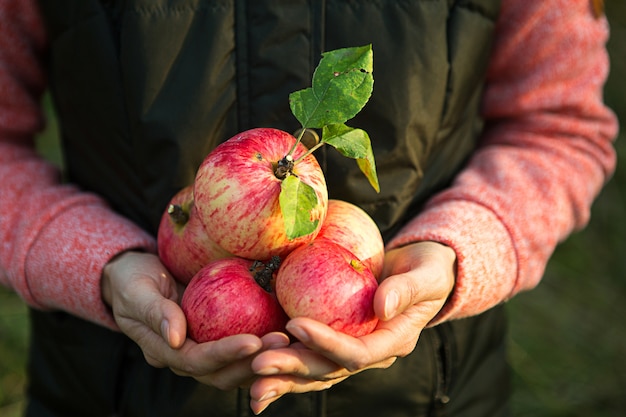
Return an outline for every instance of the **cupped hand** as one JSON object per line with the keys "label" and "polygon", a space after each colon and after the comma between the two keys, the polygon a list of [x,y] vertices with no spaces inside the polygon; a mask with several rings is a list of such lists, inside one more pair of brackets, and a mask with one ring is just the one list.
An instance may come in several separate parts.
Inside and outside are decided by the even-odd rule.
{"label": "cupped hand", "polygon": [[413,351],[422,331],[441,309],[454,287],[456,254],[450,247],[434,242],[420,242],[392,250],[386,254],[383,278],[374,297],[374,310],[380,320],[376,329],[366,336],[355,338],[336,331],[317,321],[305,318],[297,318],[290,321],[287,326],[288,331],[300,341],[288,347],[269,350],[258,354],[251,363],[253,371],[260,376],[250,387],[251,407],[257,415],[285,393],[301,393],[326,389],[356,373],[373,368],[386,368],[392,365],[398,357],[406,356]]}
{"label": "cupped hand", "polygon": [[199,382],[225,390],[249,385],[255,376],[251,371],[250,364],[254,354],[267,349],[287,346],[289,342],[288,337],[281,333],[272,333],[260,338],[248,334],[232,336],[213,342],[197,343],[186,337],[186,319],[179,305],[182,288],[171,276],[155,254],[132,252],[123,253],[108,263],[103,272],[102,281],[102,293],[104,301],[111,307],[115,319],[121,331],[138,344],[149,364],[156,367],[168,367],[178,375],[194,377]]}

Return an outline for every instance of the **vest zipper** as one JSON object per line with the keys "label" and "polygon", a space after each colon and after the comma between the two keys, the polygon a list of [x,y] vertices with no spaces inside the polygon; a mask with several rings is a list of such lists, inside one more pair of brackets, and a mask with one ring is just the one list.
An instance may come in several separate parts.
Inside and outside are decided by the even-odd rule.
{"label": "vest zipper", "polygon": [[450,400],[449,394],[453,375],[453,362],[454,350],[452,332],[449,323],[443,323],[435,327],[437,335],[439,339],[439,345],[435,348],[436,358],[436,383],[434,399],[433,416],[442,417],[446,415],[445,406]]}
{"label": "vest zipper", "polygon": [[[313,73],[319,62],[322,53],[325,52],[326,14],[326,0],[311,1],[311,34],[310,59],[311,65],[310,73],[312,78]],[[325,176],[327,172],[327,146],[322,146],[315,154],[316,157]],[[321,138],[321,132],[318,133]]]}
{"label": "vest zipper", "polygon": [[321,55],[325,50],[325,24],[326,2],[325,0],[313,1],[311,7],[311,58],[311,76],[321,56]]}
{"label": "vest zipper", "polygon": [[236,54],[237,104],[237,119],[238,131],[242,131],[250,128],[250,106],[249,97],[248,50],[249,46],[248,41],[247,26],[247,18],[248,12],[247,5],[247,1],[235,1],[235,20]]}

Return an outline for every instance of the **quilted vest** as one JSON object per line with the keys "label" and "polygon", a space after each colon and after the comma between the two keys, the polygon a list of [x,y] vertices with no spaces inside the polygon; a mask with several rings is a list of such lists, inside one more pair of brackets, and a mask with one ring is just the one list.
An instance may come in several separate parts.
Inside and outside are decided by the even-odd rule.
{"label": "quilted vest", "polygon": [[[161,214],[172,195],[191,182],[201,161],[215,146],[240,131],[255,127],[275,127],[292,133],[300,126],[289,110],[288,93],[310,86],[312,74],[323,52],[343,47],[372,44],[374,55],[374,92],[368,104],[348,125],[365,129],[371,138],[380,182],[380,194],[372,189],[354,161],[340,156],[333,148],[325,147],[315,153],[326,175],[330,197],[351,201],[365,209],[376,221],[386,239],[420,210],[426,199],[450,183],[474,149],[483,125],[478,112],[500,0],[39,0],[50,41],[48,60],[50,85],[59,121],[68,180],[104,197],[115,210],[155,234]],[[245,389],[226,393],[205,387],[196,387],[192,380],[147,365],[137,347],[125,337],[60,312],[50,313],[32,311],[30,398],[27,415],[160,416],[191,415],[251,416]],[[385,371],[365,371],[324,392],[284,397],[263,414],[269,416],[404,416],[443,415],[460,406],[466,416],[499,415],[501,398],[473,413],[460,398],[495,387],[499,394],[507,390],[498,363],[505,363],[502,354],[489,354],[500,349],[504,333],[502,311],[495,309],[487,314],[424,330],[415,352]],[[469,369],[494,369],[479,382]],[[485,360],[496,361],[496,365],[483,366]]]}

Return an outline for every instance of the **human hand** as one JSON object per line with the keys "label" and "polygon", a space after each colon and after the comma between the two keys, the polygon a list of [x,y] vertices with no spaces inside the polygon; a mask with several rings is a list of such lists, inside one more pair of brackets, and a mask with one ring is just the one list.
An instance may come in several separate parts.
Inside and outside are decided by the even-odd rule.
{"label": "human hand", "polygon": [[386,255],[382,281],[374,297],[374,310],[380,321],[374,332],[358,339],[333,330],[324,324],[308,318],[293,318],[287,325],[288,331],[300,341],[288,347],[266,351],[257,355],[251,363],[252,368],[260,377],[250,387],[251,407],[257,415],[271,403],[287,393],[301,393],[326,389],[356,373],[373,368],[386,368],[392,365],[398,357],[406,356],[414,350],[421,332],[441,309],[454,287],[456,255],[451,248],[435,242],[420,242],[390,251]]}
{"label": "human hand", "polygon": [[289,338],[281,333],[271,333],[261,338],[249,334],[232,336],[214,342],[198,343],[186,338],[186,319],[179,305],[183,287],[175,281],[160,261],[156,255],[136,252],[125,252],[114,259],[105,266],[101,283],[103,299],[112,309],[114,317],[122,332],[138,344],[149,364],[156,367],[168,367],[177,374],[183,376],[190,376],[203,383],[225,390],[249,385],[255,376],[251,371],[250,364],[254,354],[265,349],[288,346]]}

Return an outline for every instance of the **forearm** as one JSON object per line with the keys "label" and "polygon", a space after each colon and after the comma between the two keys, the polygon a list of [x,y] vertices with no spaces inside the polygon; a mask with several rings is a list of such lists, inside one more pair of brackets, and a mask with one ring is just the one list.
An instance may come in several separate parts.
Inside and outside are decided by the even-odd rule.
{"label": "forearm", "polygon": [[112,318],[100,298],[100,275],[105,264],[118,253],[135,248],[147,251],[154,251],[154,239],[127,220],[113,213],[103,201],[96,196],[84,193],[74,187],[58,183],[55,169],[37,156],[33,151],[28,152],[21,146],[5,143],[0,144],[0,170],[2,178],[11,178],[0,185],[1,194],[0,209],[3,214],[0,226],[0,237],[5,244],[0,259],[1,271],[0,282],[11,287],[22,296],[27,303],[40,309],[60,309],[92,321],[114,327]]}
{"label": "forearm", "polygon": [[602,88],[608,72],[608,60],[605,48],[608,32],[605,20],[595,20],[588,8],[589,2],[580,0],[557,5],[536,1],[528,2],[504,1],[484,102],[485,131],[479,148],[466,168],[449,189],[433,198],[423,212],[391,242],[390,247],[420,240],[436,240],[455,248],[458,260],[457,281],[454,292],[435,322],[477,314],[511,297],[520,291],[532,288],[540,281],[548,260],[557,244],[588,221],[591,204],[615,168],[615,155],[612,144],[617,128],[615,116],[602,104]]}
{"label": "forearm", "polygon": [[125,219],[113,213],[104,202],[96,196],[82,192],[75,187],[61,183],[58,169],[41,158],[35,151],[33,137],[44,124],[39,101],[46,86],[42,60],[45,49],[45,35],[34,4],[29,1],[0,0],[0,243],[0,283],[10,287],[20,294],[27,303],[40,309],[59,309],[111,327],[116,327],[108,310],[101,301],[99,281],[102,269],[109,259],[119,252],[134,248],[154,250],[154,239]]}

